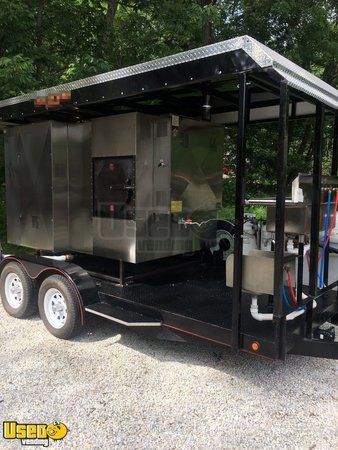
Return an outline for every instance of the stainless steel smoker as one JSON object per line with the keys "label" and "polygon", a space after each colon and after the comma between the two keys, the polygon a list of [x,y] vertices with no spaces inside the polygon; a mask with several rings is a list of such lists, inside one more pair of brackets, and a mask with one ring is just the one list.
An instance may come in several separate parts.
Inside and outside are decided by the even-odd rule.
{"label": "stainless steel smoker", "polygon": [[37,249],[58,252],[75,251],[135,263],[193,251],[200,249],[200,242],[191,229],[184,226],[185,219],[206,219],[216,218],[216,212],[221,204],[222,192],[222,160],[224,140],[223,127],[198,121],[162,116],[156,117],[135,112],[96,119],[82,124],[65,124],[52,121],[11,128],[6,135],[7,202],[8,208],[8,242]]}

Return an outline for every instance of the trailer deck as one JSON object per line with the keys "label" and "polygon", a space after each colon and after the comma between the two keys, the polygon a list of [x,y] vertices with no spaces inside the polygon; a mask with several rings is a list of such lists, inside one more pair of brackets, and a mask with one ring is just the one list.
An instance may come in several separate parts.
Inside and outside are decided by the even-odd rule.
{"label": "trailer deck", "polygon": [[[87,312],[101,316],[135,329],[142,327],[142,331],[157,337],[167,339],[172,335],[172,339],[180,338],[188,341],[211,342],[231,347],[233,289],[226,286],[223,267],[197,261],[193,257],[189,265],[184,269],[161,272],[154,278],[145,272],[143,281],[122,285],[96,278],[100,302],[86,307]],[[259,322],[252,318],[250,311],[251,295],[247,293],[242,296],[241,315],[241,323],[243,346],[243,350],[274,359],[274,327],[272,322]],[[317,306],[314,311],[314,326],[320,326],[337,312],[337,292],[329,291],[317,300]],[[304,328],[305,315],[287,323],[287,331],[286,353],[292,352],[301,339]],[[266,295],[260,297],[260,306],[263,311],[272,313],[273,306],[270,297]],[[135,275],[135,267],[131,266],[131,272],[126,271],[126,277]],[[100,272],[113,277],[115,272],[106,269]],[[254,352],[252,348],[252,343],[258,343],[260,348]],[[139,315],[139,323],[135,323],[135,314]],[[168,261],[169,267],[174,261]],[[309,289],[304,285],[304,291]]]}

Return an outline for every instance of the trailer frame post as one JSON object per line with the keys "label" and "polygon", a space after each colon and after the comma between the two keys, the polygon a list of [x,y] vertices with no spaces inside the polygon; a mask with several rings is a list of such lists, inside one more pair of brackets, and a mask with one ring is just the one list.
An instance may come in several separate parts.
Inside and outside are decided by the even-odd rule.
{"label": "trailer frame post", "polygon": [[304,256],[304,236],[302,235],[303,236],[299,236],[298,251],[298,256],[297,277],[297,301],[299,305],[301,305],[303,300],[302,301],[303,287],[303,278]]}
{"label": "trailer frame post", "polygon": [[338,175],[338,112],[336,112],[335,115],[334,119],[333,132],[333,145],[332,160],[331,171],[331,175],[336,176]]}
{"label": "trailer frame post", "polygon": [[[333,125],[333,145],[332,152],[331,175],[333,176],[337,176],[338,166],[338,141],[337,137],[338,133],[338,112],[336,112],[334,116]],[[325,255],[324,274],[324,281],[325,287],[329,285],[330,260],[330,251],[326,251]],[[330,239],[327,244],[330,248]],[[334,197],[333,200],[334,202]]]}
{"label": "trailer frame post", "polygon": [[238,353],[240,345],[241,311],[242,301],[242,284],[243,262],[243,237],[244,217],[245,195],[246,159],[246,141],[247,125],[249,117],[249,100],[247,80],[247,74],[244,72],[239,74],[239,102],[238,115],[237,138],[236,175],[236,189],[235,220],[234,264],[233,283],[232,325],[231,345],[233,353]]}
{"label": "trailer frame post", "polygon": [[283,297],[282,288],[283,290],[284,275],[285,227],[285,207],[287,180],[287,167],[289,139],[289,88],[286,80],[282,80],[280,86],[280,103],[278,133],[277,156],[277,177],[276,210],[275,245],[274,264],[274,297],[273,314],[275,342],[275,355],[276,359],[285,359],[286,323],[286,316],[283,305]]}
{"label": "trailer frame post", "polygon": [[[333,143],[332,160],[331,171],[331,175],[336,176],[338,175],[338,111],[336,111],[335,114],[334,118],[333,131]],[[337,290],[337,302],[338,300],[338,288]],[[338,190],[336,190],[336,195],[338,195]]]}
{"label": "trailer frame post", "polygon": [[[328,286],[329,282],[329,269],[330,257],[330,253],[328,249],[325,253],[324,268],[323,279],[325,287],[326,286]],[[329,238],[327,245],[327,249],[331,248],[330,247],[330,240]],[[326,201],[328,202],[328,197],[327,195]],[[332,204],[332,199],[331,202]],[[324,246],[324,241],[323,244]],[[323,246],[322,248],[324,248]],[[330,210],[331,212],[331,209]]]}
{"label": "trailer frame post", "polygon": [[[318,289],[318,283],[317,279],[318,273],[319,235],[320,221],[321,192],[322,176],[322,158],[323,138],[324,116],[324,109],[323,105],[319,101],[316,105],[315,131],[314,140],[313,171],[312,203],[311,220],[310,251],[309,286],[309,295],[315,297]],[[309,340],[312,336],[312,318],[313,306],[312,302],[308,302],[306,309],[306,336]]]}

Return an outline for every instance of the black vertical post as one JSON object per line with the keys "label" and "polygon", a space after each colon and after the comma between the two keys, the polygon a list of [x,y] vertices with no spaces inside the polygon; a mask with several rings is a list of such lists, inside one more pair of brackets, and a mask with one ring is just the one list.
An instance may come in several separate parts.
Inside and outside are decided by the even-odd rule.
{"label": "black vertical post", "polygon": [[237,147],[236,168],[236,194],[235,217],[235,232],[234,255],[233,294],[232,317],[232,349],[236,354],[239,348],[240,340],[241,309],[242,291],[242,274],[243,252],[243,237],[244,215],[245,189],[246,157],[246,134],[248,115],[248,99],[247,76],[245,72],[239,75],[239,99],[238,122]]}
{"label": "black vertical post", "polygon": [[304,238],[303,236],[299,236],[298,258],[297,279],[297,301],[300,306],[302,304],[303,284],[303,273],[304,253]]}
{"label": "black vertical post", "polygon": [[[321,199],[322,157],[323,135],[324,111],[322,103],[317,103],[316,110],[315,132],[314,141],[313,169],[312,198],[311,228],[310,245],[310,258],[309,281],[309,294],[312,296],[316,296],[317,292],[318,278],[318,264],[319,242],[320,215]],[[312,335],[312,302],[307,303],[306,322],[306,336],[311,339]]]}
{"label": "black vertical post", "polygon": [[[338,111],[336,111],[334,119],[333,132],[333,145],[332,160],[331,171],[331,175],[336,176],[338,175]],[[337,301],[338,299],[338,288],[337,290]],[[336,191],[336,195],[338,195],[338,191]]]}
{"label": "black vertical post", "polygon": [[[330,254],[329,250],[328,250],[330,246],[330,241],[329,239],[327,246],[328,244],[328,247],[325,253],[324,268],[323,279],[325,286],[328,286],[329,280],[329,270]],[[326,200],[328,203],[328,195],[326,192]],[[323,243],[323,247],[322,247],[324,250],[324,240]],[[331,204],[330,206],[330,212],[331,210]],[[332,199],[331,202],[332,204]]]}
{"label": "black vertical post", "polygon": [[338,175],[338,111],[337,113],[336,111],[335,116],[333,131],[333,147],[332,158],[331,175],[336,176]]}
{"label": "black vertical post", "polygon": [[[331,171],[331,175],[337,176],[338,166],[338,137],[337,139],[338,131],[338,112],[336,112],[334,117],[333,132],[333,145],[332,158]],[[326,286],[329,284],[329,272],[330,256],[330,252],[327,250],[325,254],[324,277],[324,282]],[[333,191],[333,196],[332,200],[335,201],[335,191]],[[330,247],[330,240],[328,243],[328,247]]]}
{"label": "black vertical post", "polygon": [[277,182],[276,205],[275,249],[274,262],[274,299],[273,312],[275,332],[275,354],[276,358],[285,359],[286,324],[286,318],[284,313],[282,287],[284,280],[284,275],[285,227],[285,201],[286,195],[287,173],[288,143],[289,98],[289,91],[287,83],[284,79],[280,86],[280,104],[279,117],[278,140],[277,163]]}

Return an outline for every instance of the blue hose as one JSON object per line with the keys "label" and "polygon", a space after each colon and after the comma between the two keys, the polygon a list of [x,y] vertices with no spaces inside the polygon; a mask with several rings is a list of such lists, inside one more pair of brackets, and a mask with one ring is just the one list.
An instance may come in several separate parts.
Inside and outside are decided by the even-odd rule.
{"label": "blue hose", "polygon": [[285,286],[283,283],[282,290],[283,299],[285,303],[288,308],[291,308],[291,306],[289,302],[285,288]]}
{"label": "blue hose", "polygon": [[322,288],[325,286],[324,281],[324,272],[325,258],[328,241],[328,236],[330,224],[331,201],[331,191],[329,191],[328,194],[327,205],[325,223],[324,236],[323,247],[320,266],[319,279],[320,288]]}

